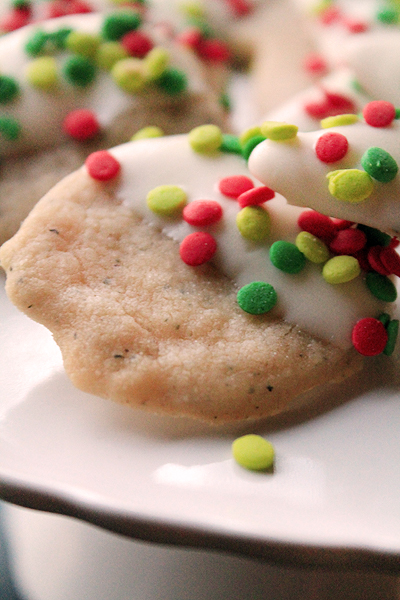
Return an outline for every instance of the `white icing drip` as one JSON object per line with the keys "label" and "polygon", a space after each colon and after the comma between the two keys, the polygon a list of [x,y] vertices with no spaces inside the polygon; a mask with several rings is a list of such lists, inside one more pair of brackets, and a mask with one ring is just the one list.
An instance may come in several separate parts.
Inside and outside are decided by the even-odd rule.
{"label": "white icing drip", "polygon": [[373,316],[388,310],[387,306],[373,298],[361,277],[347,284],[332,286],[322,279],[320,266],[309,263],[299,275],[288,275],[275,268],[269,260],[269,247],[276,239],[285,239],[293,243],[298,232],[297,219],[302,210],[287,205],[283,196],[278,196],[265,205],[272,218],[271,236],[265,244],[252,243],[242,238],[237,229],[235,220],[239,207],[236,201],[225,197],[216,189],[220,178],[232,175],[250,175],[243,159],[234,155],[222,154],[212,157],[200,156],[190,149],[186,135],[130,143],[113,148],[110,152],[122,163],[121,177],[117,192],[121,200],[139,214],[150,224],[163,230],[165,234],[178,241],[195,229],[179,218],[166,220],[156,216],[147,208],[145,201],[148,192],[157,186],[167,184],[178,185],[187,191],[189,201],[200,199],[214,199],[221,203],[224,211],[223,221],[207,229],[216,237],[218,248],[214,262],[225,274],[236,282],[239,287],[254,280],[269,281],[276,289],[280,298],[273,314],[279,315],[314,335],[323,338],[343,347],[349,347],[352,326],[360,317]]}

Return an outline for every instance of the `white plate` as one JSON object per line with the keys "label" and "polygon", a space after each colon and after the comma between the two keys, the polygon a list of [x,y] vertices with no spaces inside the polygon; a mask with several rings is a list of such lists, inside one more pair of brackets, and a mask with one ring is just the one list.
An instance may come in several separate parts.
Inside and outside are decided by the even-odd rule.
{"label": "white plate", "polygon": [[[60,354],[48,331],[18,312],[4,295],[4,279],[1,275],[0,309],[0,497],[16,504],[71,515],[137,539],[200,547],[217,548],[287,563],[353,566],[386,570],[400,569],[400,409],[399,380],[394,375],[397,370],[387,358],[371,362],[375,367],[353,382],[334,389],[320,401],[308,418],[293,414],[250,428],[229,428],[222,431],[187,420],[151,416],[80,392],[71,385],[63,370]],[[277,456],[275,474],[259,474],[246,471],[235,464],[231,456],[231,441],[245,431],[259,431],[274,443]]]}

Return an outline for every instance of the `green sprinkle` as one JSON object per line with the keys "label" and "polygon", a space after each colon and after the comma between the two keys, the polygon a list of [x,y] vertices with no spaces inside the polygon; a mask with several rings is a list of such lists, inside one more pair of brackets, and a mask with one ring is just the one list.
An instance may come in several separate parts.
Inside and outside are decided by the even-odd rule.
{"label": "green sprinkle", "polygon": [[186,192],[180,187],[173,185],[161,185],[151,190],[148,194],[146,200],[148,208],[153,212],[159,215],[168,217],[177,215],[183,208],[186,204],[187,200]]}
{"label": "green sprinkle", "polygon": [[274,141],[283,141],[290,140],[294,139],[297,135],[298,131],[298,126],[282,122],[267,121],[261,124],[261,134],[267,138]]}
{"label": "green sprinkle", "polygon": [[390,356],[393,354],[396,344],[398,336],[399,330],[399,320],[394,319],[389,322],[386,329],[388,336],[388,340],[384,349],[383,352],[385,355]]}
{"label": "green sprinkle", "polygon": [[306,261],[305,255],[301,252],[295,244],[281,240],[273,243],[270,249],[269,257],[272,263],[275,267],[288,274],[297,274],[305,267]]}
{"label": "green sprinkle", "polygon": [[141,59],[130,57],[119,61],[114,65],[111,71],[111,75],[116,84],[124,91],[130,94],[140,93],[146,85],[146,81],[143,70],[143,65]]}
{"label": "green sprinkle", "polygon": [[327,283],[335,285],[349,282],[359,276],[361,271],[359,263],[355,257],[346,255],[339,255],[341,256],[336,256],[327,261],[324,266],[322,272],[323,277]]}
{"label": "green sprinkle", "polygon": [[269,471],[273,469],[275,456],[274,448],[272,444],[259,435],[253,434],[248,434],[235,439],[232,445],[232,453],[235,460],[239,465],[246,469],[254,471]]}
{"label": "green sprinkle", "polygon": [[65,27],[57,30],[48,34],[48,45],[52,46],[56,50],[64,50],[66,47],[66,40],[70,34],[74,30],[71,28]]}
{"label": "green sprinkle", "polygon": [[192,129],[189,133],[189,144],[193,150],[201,154],[211,155],[217,152],[221,147],[223,139],[221,129],[215,125],[210,124],[208,125],[202,125]]}
{"label": "green sprinkle", "polygon": [[381,313],[378,317],[378,319],[385,327],[386,328],[390,321],[390,315],[387,313]]}
{"label": "green sprinkle", "polygon": [[76,55],[69,57],[63,66],[63,73],[68,82],[77,87],[85,87],[91,84],[94,80],[96,76],[96,66],[92,61],[85,57]]}
{"label": "green sprinkle", "polygon": [[0,116],[0,134],[7,140],[12,141],[17,140],[19,136],[21,131],[21,127],[18,121],[12,117]]}
{"label": "green sprinkle", "polygon": [[359,121],[359,117],[354,114],[342,114],[344,115],[333,116],[322,119],[320,124],[322,129],[338,126],[349,125],[357,123]]}
{"label": "green sprinkle", "polygon": [[39,55],[44,49],[49,38],[49,35],[41,29],[37,29],[30,37],[27,41],[25,45],[25,52],[30,56],[34,57]]}
{"label": "green sprinkle", "polygon": [[374,186],[371,176],[364,171],[356,169],[343,169],[330,172],[326,175],[329,181],[328,189],[332,196],[339,200],[351,203],[358,203],[364,201],[372,194]]}
{"label": "green sprinkle", "polygon": [[128,58],[128,53],[119,42],[115,41],[103,42],[98,48],[95,59],[96,64],[101,68],[109,72],[117,62],[123,59]]}
{"label": "green sprinkle", "polygon": [[107,15],[104,20],[102,25],[101,32],[102,36],[105,40],[116,41],[123,37],[127,33],[138,28],[141,24],[142,20],[139,13],[131,11],[124,11],[123,10]]}
{"label": "green sprinkle", "polygon": [[370,176],[382,183],[387,183],[393,180],[397,174],[398,170],[398,166],[394,158],[386,151],[378,147],[370,147],[364,154],[361,159],[361,165]]}
{"label": "green sprinkle", "polygon": [[5,75],[0,75],[0,104],[7,104],[13,101],[19,94],[20,90],[18,82],[12,77]]}
{"label": "green sprinkle", "polygon": [[26,68],[25,73],[27,80],[32,87],[45,91],[48,91],[54,88],[58,82],[57,63],[53,56],[43,56],[35,59],[28,64]]}
{"label": "green sprinkle", "polygon": [[222,143],[220,148],[221,152],[230,153],[241,155],[242,153],[242,147],[238,136],[231,134],[223,134],[222,139]]}
{"label": "green sprinkle", "polygon": [[156,126],[148,126],[139,130],[132,136],[131,141],[135,141],[143,139],[154,138],[160,137],[164,136],[164,133],[162,129]]}
{"label": "green sprinkle", "polygon": [[251,138],[243,145],[242,150],[242,154],[246,161],[247,160],[248,160],[253,150],[259,143],[263,142],[266,138],[262,135],[258,135]]}
{"label": "green sprinkle", "polygon": [[170,61],[170,56],[167,50],[161,47],[157,46],[149,51],[143,60],[143,66],[145,74],[147,79],[151,80],[155,80],[159,78],[164,72],[167,68]]}
{"label": "green sprinkle", "polygon": [[239,211],[236,218],[236,224],[242,237],[253,242],[260,242],[266,239],[270,235],[271,222],[270,215],[264,207],[260,206],[248,206]]}
{"label": "green sprinkle", "polygon": [[94,58],[97,52],[98,48],[100,44],[100,37],[96,35],[83,32],[73,31],[67,36],[65,44],[67,49],[70,51],[88,58]]}
{"label": "green sprinkle", "polygon": [[156,81],[157,87],[162,91],[171,96],[175,96],[180,94],[187,90],[188,83],[187,76],[185,72],[179,69],[172,67],[167,67]]}
{"label": "green sprinkle", "polygon": [[252,127],[247,129],[239,135],[240,142],[243,146],[251,139],[255,137],[261,136],[261,127],[259,126],[254,126]]}
{"label": "green sprinkle", "polygon": [[367,286],[370,291],[376,298],[385,302],[395,302],[397,298],[397,292],[396,287],[389,277],[375,272],[368,272],[365,280]]}
{"label": "green sprinkle", "polygon": [[386,247],[390,245],[392,239],[390,235],[383,232],[375,228],[366,225],[358,224],[357,228],[363,231],[367,237],[367,244],[370,246],[382,246]]}
{"label": "green sprinkle", "polygon": [[296,240],[296,246],[305,257],[313,263],[318,264],[328,261],[330,255],[329,250],[325,243],[317,237],[306,231],[302,231],[297,235]]}
{"label": "green sprinkle", "polygon": [[222,107],[224,111],[229,112],[232,110],[232,103],[230,97],[228,93],[225,92],[220,95],[219,99],[219,103],[221,107]]}
{"label": "green sprinkle", "polygon": [[244,286],[238,291],[237,298],[237,302],[241,309],[248,313],[255,315],[263,314],[268,312],[277,304],[277,294],[273,286],[265,282],[255,281]]}
{"label": "green sprinkle", "polygon": [[396,8],[386,7],[378,10],[376,17],[377,21],[388,25],[395,24],[399,23],[399,12]]}

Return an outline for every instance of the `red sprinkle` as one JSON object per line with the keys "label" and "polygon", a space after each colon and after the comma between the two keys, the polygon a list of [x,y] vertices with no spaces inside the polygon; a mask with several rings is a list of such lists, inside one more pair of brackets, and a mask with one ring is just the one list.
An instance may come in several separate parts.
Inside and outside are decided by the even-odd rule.
{"label": "red sprinkle", "polygon": [[201,43],[202,39],[202,34],[201,30],[197,27],[190,27],[180,33],[177,37],[178,42],[187,47],[197,50],[197,49]]}
{"label": "red sprinkle", "polygon": [[67,15],[91,13],[93,11],[91,6],[82,0],[53,0],[47,3],[45,17],[48,18],[56,18]]}
{"label": "red sprinkle", "polygon": [[380,274],[386,276],[390,274],[390,271],[386,268],[381,259],[382,246],[372,246],[368,251],[367,258],[371,268]]}
{"label": "red sprinkle", "polygon": [[217,39],[211,38],[203,38],[197,46],[196,49],[199,57],[207,61],[211,62],[220,63],[227,62],[230,58],[230,52],[228,47],[221,41]]}
{"label": "red sprinkle", "polygon": [[98,134],[100,127],[96,115],[91,111],[87,109],[78,109],[69,113],[64,120],[63,125],[64,131],[71,137],[80,141],[84,141],[93,138]]}
{"label": "red sprinkle", "polygon": [[350,227],[354,224],[352,221],[350,221],[343,219],[336,218],[332,218],[335,230],[337,231],[349,228]]}
{"label": "red sprinkle", "polygon": [[121,44],[130,56],[141,58],[145,57],[149,51],[155,46],[149,36],[140,31],[130,31],[124,35],[121,40]]}
{"label": "red sprinkle", "polygon": [[390,274],[393,274],[400,278],[400,256],[392,246],[382,248],[379,256],[382,263],[384,267],[388,270]]}
{"label": "red sprinkle", "polygon": [[262,186],[253,188],[241,194],[238,198],[238,202],[241,208],[248,206],[255,205],[259,205],[275,197],[275,192],[270,188],[266,186]]}
{"label": "red sprinkle", "polygon": [[361,21],[359,21],[354,19],[346,18],[348,19],[343,19],[343,24],[348,31],[354,34],[367,32],[369,28],[368,23]]}
{"label": "red sprinkle", "polygon": [[334,23],[339,21],[341,17],[341,12],[339,8],[334,6],[330,6],[324,10],[320,13],[319,18],[320,22],[324,25],[330,25]]}
{"label": "red sprinkle", "polygon": [[395,107],[392,103],[385,101],[372,101],[367,104],[364,108],[362,113],[365,120],[368,125],[379,128],[388,126],[392,123],[396,116],[396,111]]}
{"label": "red sprinkle", "polygon": [[312,118],[321,119],[330,116],[334,116],[346,113],[355,113],[356,111],[354,102],[349,98],[343,95],[323,90],[324,97],[321,101],[315,102],[309,102],[304,105],[305,112]]}
{"label": "red sprinkle", "polygon": [[341,160],[347,153],[349,145],[346,137],[340,133],[328,132],[319,137],[316,143],[315,150],[317,156],[323,163],[332,163]]}
{"label": "red sprinkle", "polygon": [[31,12],[29,8],[15,8],[3,16],[0,20],[0,31],[7,33],[13,31],[22,27],[26,25],[30,22],[31,18]]}
{"label": "red sprinkle", "polygon": [[184,220],[192,226],[207,226],[215,223],[221,219],[223,213],[221,205],[217,201],[211,200],[195,200],[184,207],[182,215]]}
{"label": "red sprinkle", "polygon": [[367,236],[361,229],[346,228],[348,229],[339,230],[330,244],[330,250],[334,253],[340,255],[353,255],[363,249],[367,242]]}
{"label": "red sprinkle", "polygon": [[353,255],[358,261],[361,269],[367,272],[371,271],[371,267],[369,262],[368,259],[368,250],[365,246],[363,249],[359,251],[354,253]]}
{"label": "red sprinkle", "polygon": [[217,249],[217,244],[215,239],[210,233],[198,231],[190,234],[184,238],[180,245],[180,256],[185,263],[190,266],[199,266],[209,261],[214,255]]}
{"label": "red sprinkle", "polygon": [[90,176],[94,179],[101,181],[107,181],[115,177],[120,172],[120,164],[107,150],[101,150],[93,153],[88,156],[85,162],[85,165]]}
{"label": "red sprinkle", "polygon": [[298,224],[301,229],[308,232],[324,241],[325,242],[330,243],[336,233],[335,230],[334,224],[331,218],[316,211],[312,210],[304,210],[300,215],[298,219]]}
{"label": "red sprinkle", "polygon": [[254,184],[252,180],[248,177],[243,175],[239,175],[233,176],[226,177],[220,180],[218,184],[218,188],[221,193],[226,196],[236,199],[242,194],[250,189],[254,188]]}
{"label": "red sprinkle", "polygon": [[312,75],[316,75],[320,76],[326,74],[328,70],[328,67],[326,61],[321,54],[311,53],[305,59],[303,63],[303,67],[306,72]]}
{"label": "red sprinkle", "polygon": [[352,343],[356,350],[361,354],[365,356],[374,356],[383,352],[388,340],[388,335],[384,325],[377,319],[369,317],[359,320],[353,328],[352,333]]}
{"label": "red sprinkle", "polygon": [[228,5],[234,16],[239,17],[244,16],[252,12],[252,4],[247,0],[225,0]]}

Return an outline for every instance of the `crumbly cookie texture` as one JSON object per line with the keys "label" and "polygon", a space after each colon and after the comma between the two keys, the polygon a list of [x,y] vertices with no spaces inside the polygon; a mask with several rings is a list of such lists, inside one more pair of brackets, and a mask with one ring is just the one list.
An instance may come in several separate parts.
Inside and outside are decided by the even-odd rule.
{"label": "crumbly cookie texture", "polygon": [[361,366],[361,357],[352,349],[347,351],[310,337],[295,326],[269,314],[257,316],[245,313],[236,304],[236,289],[233,283],[207,263],[194,269],[185,265],[179,257],[175,242],[144,222],[117,198],[114,183],[100,184],[89,177],[84,168],[66,178],[50,191],[33,210],[16,236],[3,245],[0,251],[1,264],[7,272],[7,294],[20,310],[50,329],[62,352],[66,371],[75,385],[82,390],[129,405],[157,412],[189,416],[215,422],[224,422],[269,416],[287,409],[300,394],[316,386],[347,377]]}

